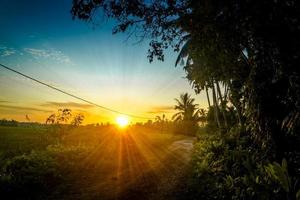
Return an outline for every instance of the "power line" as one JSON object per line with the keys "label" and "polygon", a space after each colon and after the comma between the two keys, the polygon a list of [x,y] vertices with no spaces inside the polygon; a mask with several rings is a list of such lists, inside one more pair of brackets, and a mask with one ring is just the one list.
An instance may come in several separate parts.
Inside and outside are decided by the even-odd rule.
{"label": "power line", "polygon": [[133,118],[146,119],[153,119],[155,118],[150,118],[134,115],[121,112],[104,106],[102,106],[93,102],[77,96],[62,90],[56,87],[52,86],[37,79],[22,73],[7,66],[0,63],[0,66],[6,69],[22,76],[40,84],[45,86],[62,93],[66,95],[70,96],[76,99],[80,100],[89,104],[100,108],[108,111],[123,115],[125,115],[129,116]]}

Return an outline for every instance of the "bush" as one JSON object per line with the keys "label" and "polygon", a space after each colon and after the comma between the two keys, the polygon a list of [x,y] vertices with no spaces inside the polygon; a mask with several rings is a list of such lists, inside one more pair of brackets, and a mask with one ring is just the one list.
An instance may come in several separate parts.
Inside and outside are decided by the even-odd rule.
{"label": "bush", "polygon": [[13,199],[39,199],[48,194],[61,180],[62,175],[57,171],[58,167],[53,156],[52,156],[47,152],[37,152],[32,151],[30,154],[26,155],[17,156],[7,161],[6,162],[2,169],[0,180],[0,188],[1,194],[8,195]]}
{"label": "bush", "polygon": [[0,177],[0,194],[3,196],[10,196],[11,199],[45,199],[50,196],[54,196],[65,191],[69,181],[75,172],[81,167],[79,164],[88,151],[87,147],[79,146],[75,146],[49,145],[46,150],[37,152],[33,151],[31,153],[13,157],[13,158],[5,160],[3,165],[1,166]]}
{"label": "bush", "polygon": [[263,157],[260,150],[255,148],[251,148],[250,139],[241,128],[235,127],[225,135],[206,135],[203,137],[199,134],[199,140],[194,149],[194,153],[192,161],[193,169],[193,175],[190,186],[191,190],[189,194],[187,194],[185,199],[193,199],[197,198],[202,199],[292,199],[296,198],[296,194],[290,192],[290,178],[287,171],[287,165],[284,160],[281,165],[275,162],[271,162]]}
{"label": "bush", "polygon": [[57,164],[58,162],[60,169],[64,175],[69,174],[77,170],[81,167],[80,164],[83,158],[85,158],[89,151],[89,148],[85,146],[78,145],[74,146],[66,146],[59,144],[55,145],[48,145],[47,150],[50,154],[55,156]]}
{"label": "bush", "polygon": [[173,132],[173,133],[178,134],[188,135],[191,136],[195,136],[199,127],[198,126],[196,122],[192,121],[181,121],[174,123]]}

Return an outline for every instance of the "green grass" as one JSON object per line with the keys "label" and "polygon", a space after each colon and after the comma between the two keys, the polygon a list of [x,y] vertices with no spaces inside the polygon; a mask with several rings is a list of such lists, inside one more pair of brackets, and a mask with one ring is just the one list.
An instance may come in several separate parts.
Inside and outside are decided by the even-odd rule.
{"label": "green grass", "polygon": [[46,129],[41,128],[23,127],[1,127],[0,125],[0,154],[4,157],[11,157],[22,154],[31,152],[33,150],[41,150],[46,148],[49,144],[53,142],[49,138],[49,133],[47,133]]}
{"label": "green grass", "polygon": [[38,127],[0,127],[0,149],[2,161],[0,165],[0,180],[0,190],[12,194],[24,196],[29,195],[30,199],[46,199],[45,195],[50,199],[147,199],[161,189],[161,182],[165,182],[169,178],[174,175],[177,169],[185,165],[180,156],[180,152],[169,151],[168,147],[175,141],[188,138],[187,136],[177,135],[141,127],[133,127],[126,129],[120,129],[112,127],[88,127],[68,128],[64,138],[58,140],[59,131],[55,132],[52,128]]}

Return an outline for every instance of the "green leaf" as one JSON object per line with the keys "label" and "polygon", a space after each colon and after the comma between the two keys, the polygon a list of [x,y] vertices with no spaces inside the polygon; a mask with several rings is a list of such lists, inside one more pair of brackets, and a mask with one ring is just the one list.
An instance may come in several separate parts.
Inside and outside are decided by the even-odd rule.
{"label": "green leaf", "polygon": [[300,190],[298,190],[298,192],[296,194],[296,199],[299,200],[300,200]]}
{"label": "green leaf", "polygon": [[276,162],[271,163],[266,166],[265,169],[270,178],[279,183],[285,191],[286,192],[288,193],[290,190],[290,180],[287,169],[287,163],[285,159],[282,160],[282,165]]}

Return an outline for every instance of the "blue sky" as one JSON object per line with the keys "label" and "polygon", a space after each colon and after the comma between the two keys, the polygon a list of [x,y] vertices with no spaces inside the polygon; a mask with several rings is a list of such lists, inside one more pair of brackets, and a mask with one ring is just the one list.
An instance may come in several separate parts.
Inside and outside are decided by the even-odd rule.
{"label": "blue sky", "polygon": [[[73,20],[70,13],[71,5],[71,0],[54,0],[50,1],[32,0],[25,1],[9,0],[0,0],[1,4],[0,11],[0,24],[1,28],[0,39],[0,62],[67,91],[88,99],[102,105],[125,112],[149,117],[164,113],[171,117],[174,100],[181,92],[188,92],[195,96],[187,80],[183,78],[185,75],[181,67],[174,68],[174,64],[177,54],[171,51],[167,52],[165,62],[154,61],[151,65],[147,59],[148,40],[135,44],[136,37],[126,41],[127,35],[123,34],[112,35],[113,22],[102,20],[101,24],[96,26],[77,20]],[[114,118],[115,114],[106,112],[98,108],[88,107],[81,102],[43,87],[3,69],[0,69],[0,118],[13,118],[23,121],[26,114],[31,116],[33,121],[43,121],[47,115],[61,106],[70,107],[74,110],[86,114],[88,122],[109,121]],[[202,107],[207,107],[204,96],[198,95],[196,99],[198,104]]]}

